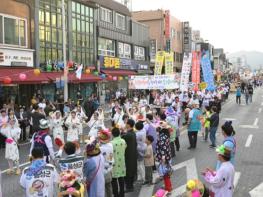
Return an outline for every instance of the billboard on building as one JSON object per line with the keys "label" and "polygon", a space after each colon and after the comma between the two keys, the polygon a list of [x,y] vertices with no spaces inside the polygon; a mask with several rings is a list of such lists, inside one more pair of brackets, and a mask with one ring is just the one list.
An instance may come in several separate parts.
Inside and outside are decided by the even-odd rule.
{"label": "billboard on building", "polygon": [[183,29],[183,44],[184,52],[191,52],[191,36],[190,38],[191,34],[190,29],[189,22],[184,22]]}
{"label": "billboard on building", "polygon": [[167,10],[165,12],[165,37],[166,39],[170,39],[170,12],[171,11]]}
{"label": "billboard on building", "polygon": [[157,40],[155,39],[151,39],[150,42],[150,61],[151,63],[155,63],[157,50]]}

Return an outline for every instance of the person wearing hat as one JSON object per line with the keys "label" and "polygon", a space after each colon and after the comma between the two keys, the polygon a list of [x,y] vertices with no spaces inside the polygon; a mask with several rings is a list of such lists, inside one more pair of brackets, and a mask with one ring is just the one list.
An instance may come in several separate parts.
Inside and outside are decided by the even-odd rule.
{"label": "person wearing hat", "polygon": [[44,153],[44,158],[47,163],[51,162],[50,161],[50,156],[54,161],[55,157],[55,153],[54,152],[52,140],[50,135],[49,134],[49,122],[45,119],[41,119],[39,122],[39,126],[40,130],[38,132],[34,133],[32,137],[32,141],[30,151],[30,157],[33,149],[33,148],[38,147],[43,149]]}
{"label": "person wearing hat", "polygon": [[190,147],[189,145],[188,149],[194,149],[196,148],[197,140],[197,135],[199,130],[200,132],[201,128],[201,121],[200,121],[202,114],[201,110],[199,108],[199,101],[195,101],[191,104],[193,105],[193,109],[189,112],[189,117],[187,125],[188,125],[188,135]]}
{"label": "person wearing hat", "polygon": [[104,167],[105,186],[105,197],[111,197],[112,195],[112,187],[111,183],[112,179],[112,171],[114,163],[113,150],[113,146],[111,142],[110,143],[111,138],[111,134],[109,130],[107,129],[105,129],[100,131],[98,136],[100,144],[100,148],[101,152],[104,157],[104,162],[105,160]]}
{"label": "person wearing hat", "polygon": [[7,172],[7,174],[11,174],[14,172],[13,165],[14,164],[17,166],[16,173],[18,176],[21,172],[19,166],[19,153],[18,146],[17,142],[20,137],[21,131],[21,130],[17,124],[15,119],[9,119],[8,123],[5,127],[1,129],[0,133],[6,137],[5,143],[6,142],[5,158],[7,159],[9,167],[9,169]]}
{"label": "person wearing hat", "polygon": [[216,151],[218,155],[218,160],[222,163],[219,169],[215,171],[211,169],[207,169],[201,174],[204,176],[204,180],[208,183],[210,190],[214,195],[214,197],[231,197],[233,196],[234,188],[234,180],[235,170],[233,165],[230,161],[231,157],[231,152],[228,148],[223,145],[222,145],[216,149]]}
{"label": "person wearing hat", "polygon": [[86,180],[86,187],[88,196],[93,197],[104,197],[105,195],[105,186],[104,169],[105,165],[104,162],[104,158],[100,150],[99,144],[95,138],[91,137],[87,142],[86,149],[86,154],[87,158],[84,163],[83,173]]}

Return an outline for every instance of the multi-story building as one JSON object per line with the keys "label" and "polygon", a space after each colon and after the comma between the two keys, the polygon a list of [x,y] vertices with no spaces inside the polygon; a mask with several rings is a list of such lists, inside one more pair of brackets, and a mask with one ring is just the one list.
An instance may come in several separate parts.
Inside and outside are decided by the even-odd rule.
{"label": "multi-story building", "polygon": [[145,24],[149,26],[150,30],[151,46],[151,62],[154,63],[154,59],[156,51],[157,50],[168,50],[174,53],[174,67],[177,71],[181,70],[182,62],[183,45],[182,43],[183,39],[182,24],[176,17],[170,15],[170,12],[167,10],[155,10],[153,11],[141,11],[133,12],[132,15],[133,19],[137,21]]}

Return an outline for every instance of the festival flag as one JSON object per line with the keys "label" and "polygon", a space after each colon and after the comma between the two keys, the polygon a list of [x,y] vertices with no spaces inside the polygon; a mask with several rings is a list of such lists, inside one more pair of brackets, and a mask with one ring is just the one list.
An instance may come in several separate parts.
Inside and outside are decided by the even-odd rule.
{"label": "festival flag", "polygon": [[165,52],[163,51],[158,51],[156,55],[155,69],[154,72],[155,75],[160,75],[162,74],[162,70],[165,56]]}
{"label": "festival flag", "polygon": [[192,52],[192,82],[194,85],[194,90],[196,91],[198,90],[198,86],[200,82],[200,59],[201,57],[199,52]]}
{"label": "festival flag", "polygon": [[76,78],[81,79],[82,71],[83,67],[82,63],[81,65],[78,65],[78,67],[75,73],[76,73]]}
{"label": "festival flag", "polygon": [[165,53],[165,74],[168,75],[175,73],[173,71],[173,65],[174,61],[173,56],[173,52],[169,52],[171,53]]}
{"label": "festival flag", "polygon": [[214,80],[214,76],[212,71],[211,64],[209,56],[209,52],[207,51],[203,53],[202,54],[201,63],[203,75],[204,81],[205,82],[207,83],[207,90],[211,91],[215,89]]}
{"label": "festival flag", "polygon": [[189,82],[189,77],[191,69],[192,57],[192,53],[184,53],[183,63],[181,77],[180,86],[180,90],[182,91],[186,91],[188,90]]}

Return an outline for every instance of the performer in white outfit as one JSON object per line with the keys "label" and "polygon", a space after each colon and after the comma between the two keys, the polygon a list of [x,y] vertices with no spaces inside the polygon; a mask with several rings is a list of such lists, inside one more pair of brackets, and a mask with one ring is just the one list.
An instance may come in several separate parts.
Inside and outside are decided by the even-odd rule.
{"label": "performer in white outfit", "polygon": [[67,141],[74,142],[76,145],[77,149],[77,153],[81,152],[80,151],[79,140],[79,128],[81,123],[79,119],[77,118],[75,110],[74,112],[73,110],[67,119],[66,118],[65,124],[68,128],[67,137]]}
{"label": "performer in white outfit", "polygon": [[217,147],[218,158],[222,163],[220,167],[217,171],[215,171],[208,169],[203,173],[205,181],[208,183],[210,189],[214,194],[215,197],[231,197],[233,196],[234,186],[234,180],[235,170],[233,165],[232,165],[230,161],[231,155],[231,151],[228,149],[223,145],[221,145],[218,149]]}
{"label": "performer in white outfit", "polygon": [[87,136],[91,137],[92,136],[96,138],[98,137],[98,131],[102,129],[105,129],[105,126],[103,121],[99,119],[99,115],[98,112],[94,112],[93,116],[89,122],[88,123],[88,127],[90,128],[89,135]]}
{"label": "performer in white outfit", "polygon": [[82,143],[84,143],[84,141],[83,128],[87,125],[86,122],[86,121],[88,118],[84,112],[81,106],[78,106],[77,108],[76,115],[77,117],[80,121],[79,129],[80,141]]}
{"label": "performer in white outfit", "polygon": [[6,144],[5,157],[7,160],[9,165],[9,169],[7,173],[8,174],[10,174],[14,172],[13,165],[15,162],[17,169],[16,168],[16,173],[18,176],[21,172],[19,166],[19,152],[17,142],[20,137],[21,131],[21,130],[17,124],[15,119],[10,119],[9,122],[6,127],[2,127],[1,132],[7,139],[6,140]]}
{"label": "performer in white outfit", "polygon": [[64,133],[63,129],[62,125],[63,127],[63,122],[64,122],[62,118],[61,113],[60,111],[56,111],[55,114],[56,115],[52,118],[51,127],[54,139],[55,140],[56,138],[60,139],[63,144],[64,144]]}

